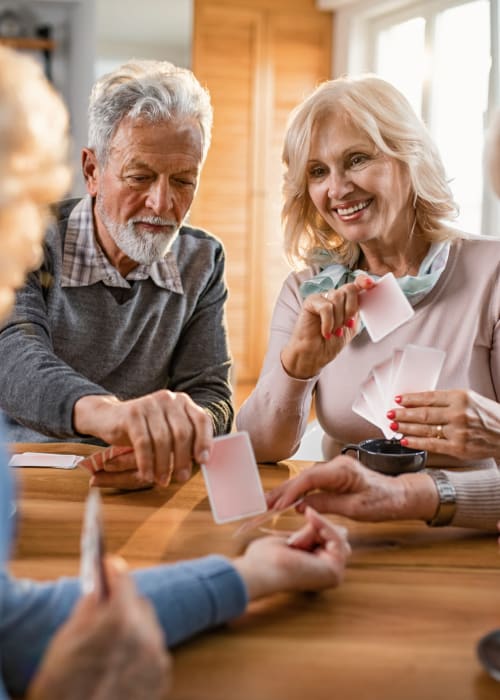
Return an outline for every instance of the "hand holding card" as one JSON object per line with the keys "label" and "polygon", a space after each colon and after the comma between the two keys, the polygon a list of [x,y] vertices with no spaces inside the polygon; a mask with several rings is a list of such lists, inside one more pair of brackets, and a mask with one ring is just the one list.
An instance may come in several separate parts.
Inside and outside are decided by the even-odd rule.
{"label": "hand holding card", "polygon": [[386,438],[398,437],[398,433],[392,430],[386,414],[388,410],[394,406],[394,397],[399,394],[413,392],[430,391],[436,388],[445,357],[445,351],[436,348],[419,346],[410,344],[401,349],[396,348],[390,358],[375,366],[361,385],[359,394],[352,406],[353,411],[368,421],[379,427]]}

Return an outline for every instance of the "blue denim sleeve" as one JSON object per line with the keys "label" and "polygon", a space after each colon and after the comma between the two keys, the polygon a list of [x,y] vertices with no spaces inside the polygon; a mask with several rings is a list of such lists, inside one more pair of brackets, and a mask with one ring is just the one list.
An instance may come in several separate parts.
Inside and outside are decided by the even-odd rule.
{"label": "blue denim sleeve", "polygon": [[[225,557],[211,556],[205,558],[172,565],[164,565],[137,571],[133,575],[140,593],[150,599],[155,608],[169,646],[174,646],[202,631],[221,624],[241,614],[247,605],[247,593],[243,582],[236,570]],[[2,676],[8,691],[16,696],[24,693],[53,634],[68,616],[80,594],[80,585],[78,579],[61,579],[54,583],[38,583],[10,578],[5,572],[0,575],[0,594],[1,604],[0,633]]]}

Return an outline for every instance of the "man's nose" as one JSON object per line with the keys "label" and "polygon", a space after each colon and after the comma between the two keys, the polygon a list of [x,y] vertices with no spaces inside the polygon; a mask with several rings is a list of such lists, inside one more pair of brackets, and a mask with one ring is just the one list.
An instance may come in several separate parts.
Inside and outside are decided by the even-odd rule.
{"label": "man's nose", "polygon": [[149,188],[145,204],[150,209],[158,216],[162,216],[171,212],[173,205],[173,192],[167,178],[158,178]]}

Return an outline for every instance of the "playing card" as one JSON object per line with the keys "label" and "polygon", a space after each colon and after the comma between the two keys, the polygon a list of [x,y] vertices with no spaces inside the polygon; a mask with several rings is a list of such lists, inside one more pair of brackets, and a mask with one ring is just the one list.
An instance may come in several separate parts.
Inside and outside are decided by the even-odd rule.
{"label": "playing card", "polygon": [[403,348],[399,363],[392,378],[391,395],[392,405],[394,405],[394,396],[405,393],[435,390],[445,358],[445,351],[435,348],[408,344]]}
{"label": "playing card", "polygon": [[244,432],[239,432],[215,438],[210,459],[206,464],[202,464],[201,468],[205,482],[214,519],[216,523],[220,524],[240,519],[261,513],[267,510],[267,506],[261,481],[248,433]]}
{"label": "playing card", "polygon": [[399,394],[435,390],[445,357],[445,352],[439,349],[408,344],[402,349],[396,348],[390,358],[375,366],[360,386],[360,391],[353,404],[352,410],[359,415],[379,428],[386,438],[400,438],[401,434],[390,430],[390,422],[387,418],[387,411],[395,406],[394,397]]}
{"label": "playing card", "polygon": [[51,453],[46,453],[24,452],[13,455],[9,462],[9,466],[14,467],[49,467],[63,469],[74,469],[83,459],[83,457],[75,455]]}
{"label": "playing card", "polygon": [[[233,533],[233,537],[237,537],[250,531],[257,528],[269,534],[280,534],[280,531],[277,530],[275,526],[278,519],[283,513],[292,510],[303,501],[302,497],[285,507],[280,509],[272,508],[263,513],[257,515],[244,523]],[[264,529],[262,526],[270,520],[272,527]]]}
{"label": "playing card", "polygon": [[374,418],[373,422],[380,428],[386,438],[392,438],[394,433],[389,427],[389,423],[386,416],[385,403],[385,398],[384,393],[380,391],[372,372],[365,381],[362,386],[362,395],[367,403]]}
{"label": "playing card", "polygon": [[91,488],[86,503],[81,539],[80,581],[83,593],[88,594],[96,591],[99,598],[106,598],[109,594],[109,587],[103,562],[104,552],[104,546],[101,497],[98,488]]}
{"label": "playing card", "polygon": [[388,273],[380,279],[372,289],[363,291],[359,295],[360,316],[372,341],[377,342],[408,320],[414,315],[414,311],[392,273]]}
{"label": "playing card", "polygon": [[360,392],[356,398],[352,406],[352,410],[367,421],[371,423],[377,424],[377,417],[373,413],[367,401],[362,392]]}

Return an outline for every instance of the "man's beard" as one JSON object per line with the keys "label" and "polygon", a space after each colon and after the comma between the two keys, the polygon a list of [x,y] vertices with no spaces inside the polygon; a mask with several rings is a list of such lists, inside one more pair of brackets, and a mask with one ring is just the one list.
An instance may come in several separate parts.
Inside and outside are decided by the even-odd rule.
{"label": "man's beard", "polygon": [[[149,265],[163,260],[177,237],[180,225],[177,221],[164,219],[162,217],[150,216],[135,217],[128,220],[126,224],[120,224],[110,219],[104,209],[102,199],[98,196],[96,200],[96,207],[102,221],[111,237],[120,250],[133,260],[142,264]],[[162,226],[167,226],[171,229],[168,233],[161,232],[155,233],[137,230],[137,223],[147,223]]]}

